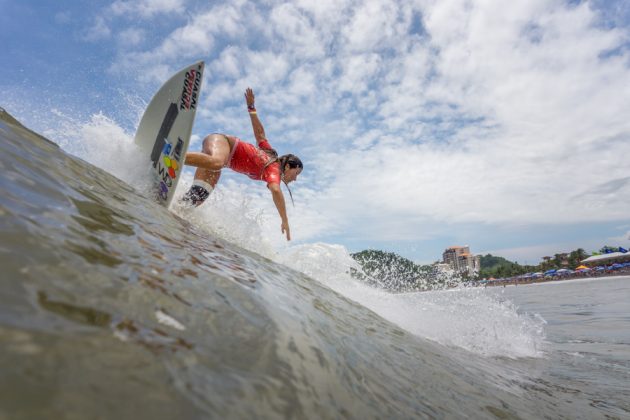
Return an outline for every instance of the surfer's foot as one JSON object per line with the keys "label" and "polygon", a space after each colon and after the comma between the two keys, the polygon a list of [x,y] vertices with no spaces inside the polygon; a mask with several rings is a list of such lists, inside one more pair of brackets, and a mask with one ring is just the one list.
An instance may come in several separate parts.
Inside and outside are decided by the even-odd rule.
{"label": "surfer's foot", "polygon": [[212,190],[212,186],[203,181],[195,180],[193,184],[189,190],[185,193],[182,199],[183,202],[193,204],[191,205],[197,206],[201,205],[209,196]]}
{"label": "surfer's foot", "polygon": [[186,192],[182,199],[183,202],[193,204],[191,205],[197,206],[201,205],[209,196],[209,192],[204,188],[198,185],[194,185]]}

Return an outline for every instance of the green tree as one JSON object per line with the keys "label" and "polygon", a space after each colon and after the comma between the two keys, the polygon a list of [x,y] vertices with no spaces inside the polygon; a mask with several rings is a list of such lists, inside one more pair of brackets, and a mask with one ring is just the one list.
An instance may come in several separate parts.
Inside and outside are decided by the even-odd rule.
{"label": "green tree", "polygon": [[581,266],[581,261],[585,259],[589,256],[585,251],[585,250],[581,248],[577,248],[579,249],[572,251],[569,255],[569,268],[575,270],[580,264]]}
{"label": "green tree", "polygon": [[480,278],[502,278],[516,276],[530,272],[537,267],[531,266],[522,266],[515,262],[509,261],[502,257],[494,256],[489,254],[480,257],[480,261],[481,269],[479,275]]}

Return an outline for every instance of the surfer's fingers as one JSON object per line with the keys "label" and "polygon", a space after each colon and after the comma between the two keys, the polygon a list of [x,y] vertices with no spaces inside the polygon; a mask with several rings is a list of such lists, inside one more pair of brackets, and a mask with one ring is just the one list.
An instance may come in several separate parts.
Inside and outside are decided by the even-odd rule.
{"label": "surfer's fingers", "polygon": [[290,232],[289,227],[282,224],[281,226],[281,230],[282,234],[285,234],[287,238],[287,240],[290,240]]}
{"label": "surfer's fingers", "polygon": [[250,88],[249,87],[245,94],[245,98],[247,106],[249,107],[253,107],[255,102],[253,91],[252,92]]}

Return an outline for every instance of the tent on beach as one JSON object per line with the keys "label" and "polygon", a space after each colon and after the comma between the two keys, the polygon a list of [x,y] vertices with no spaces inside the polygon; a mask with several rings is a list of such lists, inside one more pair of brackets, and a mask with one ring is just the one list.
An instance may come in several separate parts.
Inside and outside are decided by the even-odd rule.
{"label": "tent on beach", "polygon": [[623,262],[630,262],[630,253],[616,252],[613,252],[605,254],[597,255],[593,255],[581,261],[581,263],[585,265],[588,264],[594,265],[605,264],[610,264],[616,262],[620,263]]}

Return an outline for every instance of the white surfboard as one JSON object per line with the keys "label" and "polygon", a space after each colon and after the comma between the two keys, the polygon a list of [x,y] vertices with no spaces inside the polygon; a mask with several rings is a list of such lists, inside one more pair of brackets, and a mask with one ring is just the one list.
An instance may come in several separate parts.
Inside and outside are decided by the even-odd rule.
{"label": "white surfboard", "polygon": [[171,77],[159,90],[152,99],[144,113],[136,132],[135,143],[141,148],[141,154],[155,177],[154,193],[158,202],[164,206],[168,207],[172,199],[183,168],[184,160],[189,143],[197,107],[199,103],[200,92],[204,67],[204,62],[200,61],[181,70]]}

